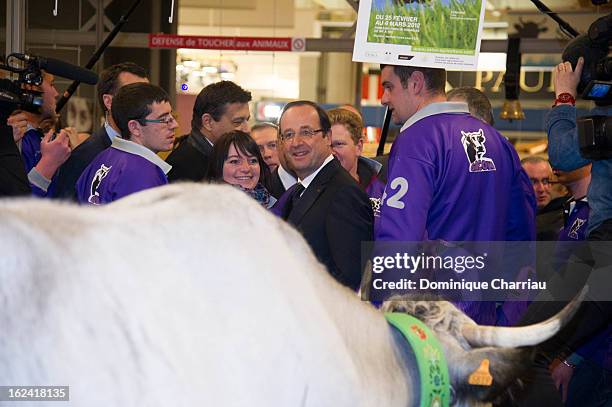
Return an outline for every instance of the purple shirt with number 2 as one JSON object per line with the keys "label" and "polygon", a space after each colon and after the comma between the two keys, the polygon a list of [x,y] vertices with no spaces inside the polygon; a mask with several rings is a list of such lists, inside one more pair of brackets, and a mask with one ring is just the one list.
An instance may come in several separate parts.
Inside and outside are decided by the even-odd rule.
{"label": "purple shirt with number 2", "polygon": [[[492,127],[469,114],[466,103],[432,103],[420,110],[407,121],[392,147],[389,160],[388,179],[385,189],[380,218],[375,231],[376,240],[403,241],[443,240],[448,241],[502,241],[535,240],[535,217],[536,205],[532,185],[522,168],[514,147]],[[455,304],[479,323],[494,324],[502,319],[504,324],[511,324],[517,320],[526,303],[507,303],[498,309],[493,302],[463,302]],[[501,319],[499,312],[506,314]]]}

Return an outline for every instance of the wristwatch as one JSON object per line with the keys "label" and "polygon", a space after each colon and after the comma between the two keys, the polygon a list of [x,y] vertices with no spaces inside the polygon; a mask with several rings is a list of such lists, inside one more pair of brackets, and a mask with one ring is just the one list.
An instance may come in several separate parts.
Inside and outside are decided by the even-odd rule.
{"label": "wristwatch", "polygon": [[569,103],[573,106],[575,106],[576,100],[574,96],[573,97],[570,93],[564,92],[566,93],[562,93],[557,96],[552,107],[556,107],[557,105],[562,103],[565,104]]}

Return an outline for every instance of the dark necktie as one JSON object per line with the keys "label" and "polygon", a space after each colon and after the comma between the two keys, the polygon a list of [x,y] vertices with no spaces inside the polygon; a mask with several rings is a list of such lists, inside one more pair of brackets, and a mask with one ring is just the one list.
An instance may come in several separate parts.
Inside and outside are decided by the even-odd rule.
{"label": "dark necktie", "polygon": [[293,188],[293,189],[290,194],[286,207],[284,219],[287,219],[295,206],[299,200],[303,191],[305,190],[305,188],[301,183],[297,183]]}
{"label": "dark necktie", "polygon": [[292,208],[295,206],[301,197],[301,195],[305,189],[305,188],[301,183],[297,183],[295,188],[293,192],[292,193],[291,200]]}

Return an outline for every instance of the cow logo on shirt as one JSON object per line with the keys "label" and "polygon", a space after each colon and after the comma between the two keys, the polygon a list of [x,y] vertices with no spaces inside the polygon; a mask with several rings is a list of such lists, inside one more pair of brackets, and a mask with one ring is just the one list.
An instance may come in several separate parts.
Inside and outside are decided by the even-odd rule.
{"label": "cow logo on shirt", "polygon": [[371,197],[369,198],[373,211],[374,217],[380,217],[381,199],[382,198]]}
{"label": "cow logo on shirt", "polygon": [[107,176],[112,166],[106,167],[103,163],[100,168],[95,173],[90,186],[90,195],[88,199],[88,202],[95,205],[100,205],[100,196],[98,190],[102,180]]}
{"label": "cow logo on shirt", "polygon": [[482,129],[477,132],[467,132],[461,131],[462,136],[461,140],[469,162],[469,172],[478,172],[495,171],[496,169],[495,165],[492,159],[485,157],[486,151],[486,145],[485,147],[486,138]]}
{"label": "cow logo on shirt", "polygon": [[573,223],[568,234],[569,237],[576,240],[580,240],[579,239],[578,233],[581,227],[586,223],[586,219],[583,219],[577,218]]}

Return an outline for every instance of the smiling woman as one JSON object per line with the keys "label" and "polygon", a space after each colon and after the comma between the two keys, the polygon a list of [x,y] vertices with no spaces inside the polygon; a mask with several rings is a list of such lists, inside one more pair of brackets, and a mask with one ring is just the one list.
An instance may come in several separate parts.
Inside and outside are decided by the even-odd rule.
{"label": "smiling woman", "polygon": [[236,130],[221,136],[214,145],[213,151],[208,170],[208,179],[212,181],[222,181],[235,186],[250,195],[264,206],[270,209],[277,200],[269,194],[269,188],[270,170],[264,161],[257,144],[247,133]]}

